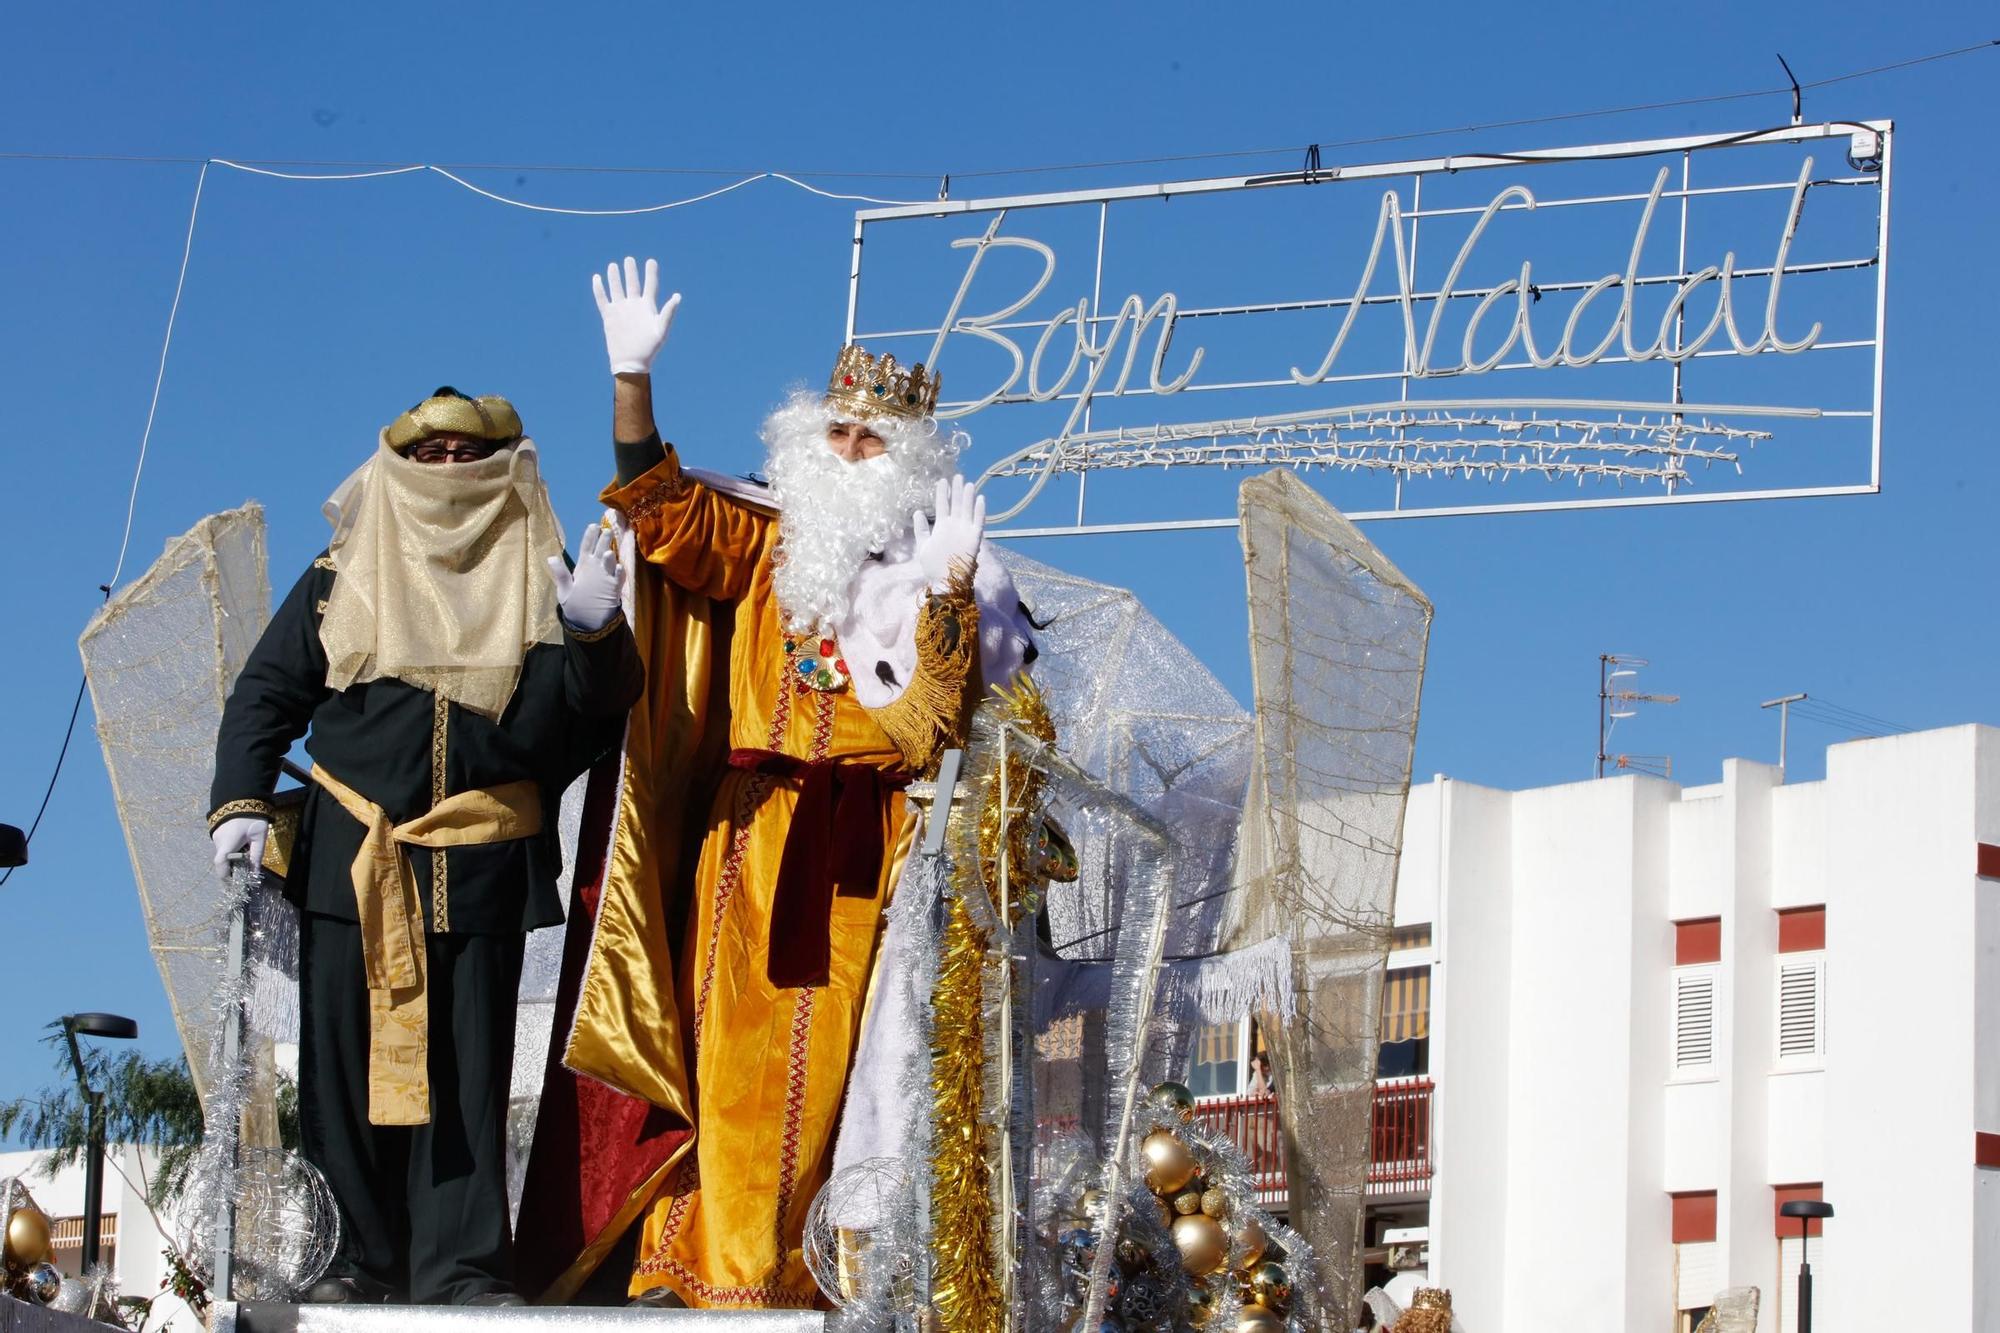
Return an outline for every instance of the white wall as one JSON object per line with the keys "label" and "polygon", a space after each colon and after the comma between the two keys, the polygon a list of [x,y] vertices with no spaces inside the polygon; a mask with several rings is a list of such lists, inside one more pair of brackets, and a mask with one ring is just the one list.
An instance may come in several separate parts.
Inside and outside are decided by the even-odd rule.
{"label": "white wall", "polygon": [[[1498,1329],[1512,1248],[1506,1226],[1510,1178],[1507,1146],[1513,1115],[1507,1096],[1511,1030],[1509,1004],[1513,951],[1504,945],[1511,935],[1512,894],[1509,794],[1460,782],[1439,782],[1429,788],[1431,806],[1444,820],[1443,856],[1433,858],[1449,907],[1435,919],[1430,1051],[1435,1093],[1432,1146],[1434,1165],[1429,1251],[1431,1280],[1452,1288],[1458,1317],[1472,1333]],[[1415,792],[1405,834],[1438,843],[1438,823],[1417,820]]]}
{"label": "white wall", "polygon": [[[1726,826],[1717,831],[1726,847],[1722,935],[1720,1063],[1727,1091],[1725,1147],[1717,1209],[1717,1240],[1722,1249],[1727,1285],[1768,1285],[1777,1263],[1771,1183],[1819,1179],[1819,1156],[1813,1152],[1811,1175],[1773,1176],[1769,1156],[1773,1120],[1769,1073],[1775,1047],[1774,1013],[1778,921],[1772,904],[1773,856],[1772,806],[1780,773],[1775,767],[1733,759],[1724,764]],[[1796,1135],[1790,1142],[1802,1151],[1815,1146]]]}
{"label": "white wall", "polygon": [[[1829,872],[1827,902],[1825,1196],[1838,1211],[1826,1227],[1824,1300],[1815,1299],[1815,1326],[1825,1333],[1861,1333],[1890,1327],[1973,1328],[1973,1077],[1975,833],[1975,751],[2000,739],[1984,728],[1962,727],[1842,745],[1829,750],[1826,785]],[[1957,1275],[1956,1280],[1882,1281],[1885,1262],[1919,1252],[1927,1273]]]}
{"label": "white wall", "polygon": [[[1664,997],[1637,999],[1629,982],[1635,949],[1672,949],[1665,915],[1664,826],[1671,784],[1626,777],[1517,794],[1513,802],[1509,1105],[1507,1233],[1520,1256],[1509,1263],[1501,1327],[1590,1327],[1615,1310],[1636,1328],[1671,1306],[1667,1203],[1658,1191],[1663,1155],[1658,1062],[1645,1072],[1653,1080],[1640,1107],[1634,1100],[1645,1050],[1665,1051]],[[1628,1207],[1633,1179],[1650,1181],[1655,1208]],[[1562,1252],[1561,1282],[1550,1281],[1549,1254]],[[1634,849],[1655,847],[1652,866],[1640,867]]]}
{"label": "white wall", "polygon": [[[1973,889],[1975,994],[1973,1020],[1973,1131],[2000,1135],[2000,880],[1974,879]],[[1974,1169],[1973,1326],[1980,1329],[2000,1329],[2000,1169]],[[2000,746],[1992,743],[1993,732],[1981,729],[1975,761],[1977,791],[1973,833],[1978,843],[2000,846]]]}

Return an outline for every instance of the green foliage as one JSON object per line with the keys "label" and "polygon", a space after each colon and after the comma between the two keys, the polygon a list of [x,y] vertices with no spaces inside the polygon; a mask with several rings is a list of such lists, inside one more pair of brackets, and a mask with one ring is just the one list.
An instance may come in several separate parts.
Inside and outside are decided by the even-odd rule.
{"label": "green foliage", "polygon": [[[103,1090],[103,1134],[106,1144],[139,1144],[158,1151],[158,1168],[148,1182],[148,1201],[157,1209],[182,1193],[204,1135],[202,1108],[185,1058],[151,1059],[129,1048],[113,1052],[93,1045],[82,1052],[90,1085]],[[55,1050],[59,1080],[32,1096],[0,1104],[0,1138],[18,1138],[32,1147],[46,1149],[49,1169],[61,1169],[81,1160],[88,1145],[86,1104],[75,1080],[60,1022],[55,1022],[46,1041]],[[279,1133],[284,1147],[296,1148],[299,1141],[296,1083],[280,1074],[278,1090]]]}

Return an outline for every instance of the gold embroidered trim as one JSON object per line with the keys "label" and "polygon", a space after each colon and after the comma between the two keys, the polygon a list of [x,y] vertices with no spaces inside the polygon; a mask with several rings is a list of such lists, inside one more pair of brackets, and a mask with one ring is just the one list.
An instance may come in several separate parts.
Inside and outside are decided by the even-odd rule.
{"label": "gold embroidered trim", "polygon": [[[443,802],[446,794],[449,700],[442,695],[433,692],[432,754],[432,773],[431,790],[433,807]],[[438,847],[432,850],[432,883],[431,887],[433,928],[438,934],[449,931],[448,890],[448,860],[446,848]]]}
{"label": "gold embroidered trim", "polygon": [[323,555],[316,558],[312,563],[313,568],[337,572],[337,566],[329,555]]}
{"label": "gold embroidered trim", "polygon": [[263,817],[268,821],[274,818],[274,808],[268,800],[247,798],[228,802],[216,808],[208,817],[208,830],[212,833],[222,822],[234,817],[252,815]]}
{"label": "gold embroidered trim", "polygon": [[329,599],[319,599],[316,603],[316,610],[318,614],[324,615],[327,610],[329,603]]}
{"label": "gold embroidered trim", "polygon": [[931,777],[941,751],[963,743],[967,695],[977,657],[979,610],[972,591],[973,565],[969,560],[954,562],[946,591],[928,595],[916,625],[916,662],[910,683],[896,700],[885,707],[867,711],[901,753],[909,770],[924,778]]}
{"label": "gold embroidered trim", "polygon": [[[627,517],[635,522],[653,515],[668,502],[682,498],[695,483],[685,476],[673,454],[669,445],[667,459],[671,466],[665,469],[665,475],[626,508]],[[655,471],[660,471],[660,466],[656,465]]]}
{"label": "gold embroidered trim", "polygon": [[575,641],[582,643],[595,643],[612,635],[624,626],[625,619],[622,608],[603,626],[596,630],[586,631],[575,628],[564,621],[564,629]]}

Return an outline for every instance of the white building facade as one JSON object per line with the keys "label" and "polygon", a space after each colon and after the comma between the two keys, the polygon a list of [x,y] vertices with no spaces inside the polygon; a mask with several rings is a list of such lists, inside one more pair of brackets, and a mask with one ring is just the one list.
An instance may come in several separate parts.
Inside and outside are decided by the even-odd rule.
{"label": "white building facade", "polygon": [[1760,1331],[1795,1329],[1799,1223],[1776,1215],[1786,1199],[1825,1199],[1836,1213],[1810,1241],[1818,1333],[1910,1328],[2000,1330],[2000,729],[1968,726],[1833,746],[1823,782],[1783,784],[1778,768],[1730,760],[1719,784],[1695,788],[1633,775],[1511,794],[1441,778],[1411,791],[1395,916],[1401,938],[1429,940],[1391,958],[1396,968],[1427,967],[1428,1189],[1376,1205],[1381,1228],[1428,1225],[1428,1281],[1450,1288],[1465,1333],[1690,1329],[1718,1288],[1761,1288]]}

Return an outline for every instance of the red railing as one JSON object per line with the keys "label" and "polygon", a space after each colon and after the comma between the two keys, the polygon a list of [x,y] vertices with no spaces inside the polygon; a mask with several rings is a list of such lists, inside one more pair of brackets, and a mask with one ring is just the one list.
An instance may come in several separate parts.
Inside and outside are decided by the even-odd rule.
{"label": "red railing", "polygon": [[1250,1165],[1260,1205],[1283,1207],[1287,1194],[1284,1141],[1275,1097],[1266,1093],[1241,1096],[1207,1098],[1197,1102],[1196,1117],[1209,1131],[1227,1136],[1240,1148]]}
{"label": "red railing", "polygon": [[[1426,1076],[1378,1082],[1374,1090],[1368,1193],[1378,1195],[1422,1192],[1428,1188],[1432,1173],[1430,1138],[1434,1082]],[[1208,1130],[1226,1135],[1236,1143],[1250,1164],[1260,1204],[1282,1208],[1286,1205],[1285,1142],[1275,1096],[1260,1094],[1201,1099],[1195,1114]],[[1044,1143],[1057,1131],[1075,1128],[1074,1118],[1044,1120],[1039,1127]]]}
{"label": "red railing", "polygon": [[1433,1172],[1430,1149],[1434,1082],[1426,1076],[1378,1082],[1374,1092],[1368,1193],[1385,1194],[1414,1192],[1427,1189]]}
{"label": "red railing", "polygon": [[[1431,1177],[1430,1132],[1434,1083],[1427,1076],[1379,1082],[1374,1090],[1368,1191],[1372,1194],[1411,1193],[1427,1189]],[[1285,1198],[1285,1144],[1275,1097],[1268,1094],[1205,1099],[1198,1104],[1197,1116],[1209,1129],[1228,1135],[1250,1161],[1261,1203],[1282,1203]]]}

